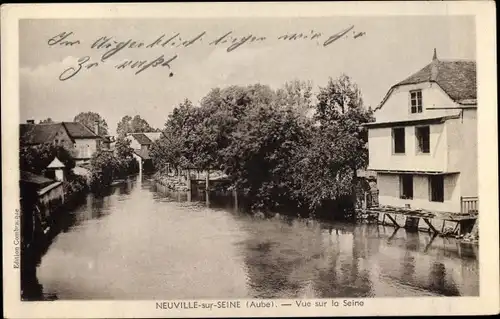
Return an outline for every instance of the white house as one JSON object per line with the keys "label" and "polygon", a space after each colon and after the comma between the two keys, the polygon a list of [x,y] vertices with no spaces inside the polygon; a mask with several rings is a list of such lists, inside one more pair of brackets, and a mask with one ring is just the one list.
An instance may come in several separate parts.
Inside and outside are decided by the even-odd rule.
{"label": "white house", "polygon": [[20,142],[21,146],[32,146],[46,144],[51,144],[65,147],[71,154],[77,164],[88,163],[93,154],[99,149],[100,136],[96,134],[98,126],[97,125],[92,129],[79,122],[65,122],[42,124],[34,124],[34,120],[30,120],[25,124],[20,124]]}
{"label": "white house", "polygon": [[376,171],[380,205],[443,212],[462,213],[477,212],[478,193],[477,162],[477,113],[476,90],[476,66],[475,61],[439,60],[435,50],[432,62],[419,71],[391,87],[379,106],[375,110],[376,121],[368,124],[369,170]]}
{"label": "white house", "polygon": [[131,133],[127,134],[126,138],[131,141],[130,147],[134,150],[133,156],[138,162],[140,167],[140,171],[144,170],[143,169],[143,165],[151,166],[151,158],[149,154],[150,148],[154,141],[160,138],[162,134],[161,132],[144,132],[140,133]]}

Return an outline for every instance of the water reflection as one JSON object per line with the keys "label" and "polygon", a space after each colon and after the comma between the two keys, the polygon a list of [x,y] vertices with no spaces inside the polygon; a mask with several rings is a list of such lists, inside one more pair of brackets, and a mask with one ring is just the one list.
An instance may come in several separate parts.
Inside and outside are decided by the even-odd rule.
{"label": "water reflection", "polygon": [[266,219],[235,212],[232,200],[211,196],[208,209],[204,195],[169,192],[163,186],[152,183],[147,176],[141,176],[140,181],[130,180],[115,186],[104,196],[87,195],[86,201],[67,216],[68,227],[56,238],[43,259],[38,270],[39,282],[43,285],[44,295],[63,299],[96,299],[287,298],[379,297],[388,296],[396,297],[434,295],[451,296],[478,296],[478,273],[477,246],[460,243],[454,240],[382,226],[316,222],[282,217]]}

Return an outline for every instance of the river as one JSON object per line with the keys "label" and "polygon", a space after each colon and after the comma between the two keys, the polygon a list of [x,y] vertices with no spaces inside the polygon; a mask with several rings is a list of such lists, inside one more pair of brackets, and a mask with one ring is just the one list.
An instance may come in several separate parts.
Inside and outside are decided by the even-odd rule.
{"label": "river", "polygon": [[66,226],[54,239],[37,268],[37,276],[46,299],[98,299],[145,300],[158,299],[301,298],[439,296],[479,296],[478,246],[440,237],[433,238],[427,233],[409,233],[402,229],[396,231],[391,227],[364,224],[357,225],[277,218],[266,219],[239,213],[231,204],[206,207],[205,201],[188,203],[184,194],[168,193],[146,177],[135,177],[124,184],[113,187],[106,196],[97,197],[89,194],[82,205],[69,213]]}

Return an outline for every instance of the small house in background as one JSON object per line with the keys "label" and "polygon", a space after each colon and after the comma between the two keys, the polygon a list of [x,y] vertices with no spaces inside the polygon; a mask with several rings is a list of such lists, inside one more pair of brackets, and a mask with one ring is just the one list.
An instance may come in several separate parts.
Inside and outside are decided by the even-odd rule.
{"label": "small house in background", "polygon": [[106,136],[101,136],[101,149],[106,150],[113,150],[116,140],[114,136],[108,135],[104,135]]}
{"label": "small house in background", "polygon": [[151,145],[162,136],[162,132],[145,132],[143,133],[131,133],[127,134],[126,138],[131,142],[130,146],[134,151],[133,155],[139,164],[141,172],[150,170],[153,167],[151,158],[149,153]]}
{"label": "small house in background", "polygon": [[63,146],[69,151],[77,164],[88,162],[94,153],[98,150],[101,137],[91,129],[79,122],[65,122],[41,124],[34,124],[34,121],[30,120],[25,124],[20,124],[20,142],[21,146],[33,146],[47,144]]}
{"label": "small house in background", "polygon": [[65,180],[64,171],[65,166],[56,156],[54,159],[47,167],[48,174],[50,174],[54,176],[55,180],[63,182]]}

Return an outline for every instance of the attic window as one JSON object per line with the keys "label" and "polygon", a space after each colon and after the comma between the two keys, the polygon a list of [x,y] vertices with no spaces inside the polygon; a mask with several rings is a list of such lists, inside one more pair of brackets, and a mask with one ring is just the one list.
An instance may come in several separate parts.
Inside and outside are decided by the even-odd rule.
{"label": "attic window", "polygon": [[422,91],[420,90],[416,90],[414,91],[410,91],[410,97],[411,113],[422,113]]}

